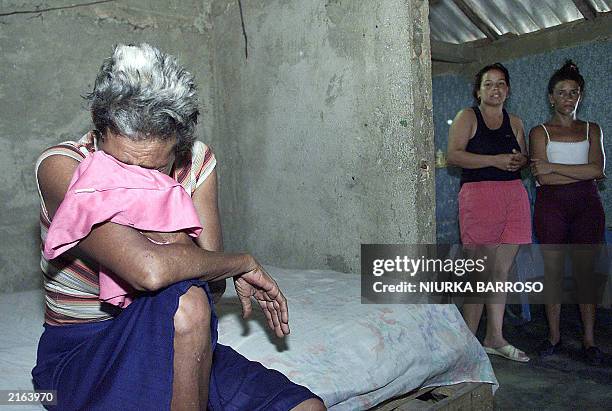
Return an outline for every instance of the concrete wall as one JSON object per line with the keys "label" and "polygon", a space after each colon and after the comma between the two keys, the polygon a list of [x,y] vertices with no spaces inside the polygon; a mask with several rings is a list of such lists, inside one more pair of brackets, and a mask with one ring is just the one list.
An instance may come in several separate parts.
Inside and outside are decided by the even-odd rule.
{"label": "concrete wall", "polygon": [[[527,134],[532,127],[548,120],[551,114],[547,97],[547,84],[552,73],[562,65],[566,59],[571,58],[577,63],[586,82],[585,91],[578,113],[580,119],[596,122],[602,127],[604,134],[604,147],[609,156],[612,151],[612,142],[606,136],[612,132],[612,120],[610,116],[610,91],[612,87],[609,74],[612,70],[612,41],[602,41],[519,58],[502,62],[509,69],[511,81],[511,95],[507,102],[507,109],[521,117]],[[471,78],[452,74],[446,74],[433,77],[433,92],[435,139],[435,149],[446,150],[449,126],[447,120],[452,119],[461,108],[473,105],[471,94]],[[442,243],[457,243],[459,239],[457,216],[457,194],[459,190],[460,171],[455,168],[439,169],[436,178],[436,186],[437,240]],[[612,221],[612,184],[609,179],[599,184],[609,227]],[[525,182],[533,202],[535,195],[534,181],[525,169]]]}
{"label": "concrete wall", "polygon": [[248,41],[248,60],[245,55],[245,45],[237,0],[214,0],[212,7],[215,92],[213,96],[215,147],[220,166],[221,196],[226,248],[249,250],[266,263],[287,267],[320,268],[359,272],[360,243],[400,243],[433,242],[435,234],[433,152],[428,6],[424,0],[342,1],[244,0],[244,19]]}
{"label": "concrete wall", "polygon": [[0,291],[11,291],[40,287],[38,215],[38,202],[33,169],[36,158],[45,147],[64,140],[77,139],[91,127],[83,95],[89,92],[98,69],[114,43],[137,43],[145,41],[175,55],[197,76],[203,108],[198,137],[213,146],[219,160],[221,202],[227,249],[252,251],[264,262],[289,267],[326,268],[358,272],[359,244],[374,242],[433,242],[435,230],[433,214],[434,192],[432,163],[433,147],[427,1],[388,0],[379,2],[317,1],[245,1],[245,17],[250,59],[244,57],[244,44],[237,0],[203,0],[129,0],[40,11],[47,6],[31,7],[16,1],[3,1],[1,14],[18,13],[0,16],[0,155]]}
{"label": "concrete wall", "polygon": [[[90,91],[98,69],[103,59],[109,55],[113,44],[148,42],[178,57],[198,78],[203,103],[210,110],[209,94],[210,76],[208,10],[203,1],[132,0],[34,13],[16,14],[0,17],[0,141],[0,292],[39,287],[41,282],[39,263],[38,197],[34,177],[34,164],[38,155],[45,147],[64,140],[77,139],[89,129],[90,120],[84,100],[80,96]],[[211,117],[205,107],[198,133],[203,140],[210,141]],[[3,1],[1,13],[35,9],[19,1]]]}

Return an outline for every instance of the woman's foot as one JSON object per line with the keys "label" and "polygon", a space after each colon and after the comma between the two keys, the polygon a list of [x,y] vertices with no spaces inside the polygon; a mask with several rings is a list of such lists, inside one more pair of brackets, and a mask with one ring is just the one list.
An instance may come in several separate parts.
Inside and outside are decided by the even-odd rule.
{"label": "woman's foot", "polygon": [[484,349],[487,354],[500,356],[504,358],[519,362],[527,362],[531,359],[522,351],[510,344],[500,347],[495,348],[491,347],[484,347]]}
{"label": "woman's foot", "polygon": [[486,335],[483,341],[483,346],[487,354],[496,355],[515,361],[522,362],[527,362],[531,359],[523,352],[515,347],[506,340],[501,332],[492,332]]}
{"label": "woman's foot", "polygon": [[555,344],[548,339],[546,339],[539,344],[536,350],[540,357],[545,357],[553,355],[558,354],[562,346],[560,338],[559,340],[558,338]]}
{"label": "woman's foot", "polygon": [[583,348],[583,352],[586,360],[589,365],[598,366],[596,365],[601,365],[604,356],[601,350],[595,346],[591,346],[587,348]]}
{"label": "woman's foot", "polygon": [[503,336],[496,337],[492,337],[486,336],[483,341],[482,345],[485,347],[495,348],[499,348],[510,344],[509,343]]}

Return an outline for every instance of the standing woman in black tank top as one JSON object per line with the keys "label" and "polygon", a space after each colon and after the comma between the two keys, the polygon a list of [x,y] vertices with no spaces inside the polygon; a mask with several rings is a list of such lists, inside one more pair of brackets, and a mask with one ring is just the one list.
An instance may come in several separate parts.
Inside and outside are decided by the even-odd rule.
{"label": "standing woman in black tank top", "polygon": [[[518,251],[518,245],[531,243],[531,224],[530,207],[527,193],[521,181],[520,170],[527,162],[524,131],[520,118],[506,112],[504,104],[510,89],[509,73],[499,62],[485,67],[476,74],[473,94],[479,105],[461,110],[455,118],[449,131],[448,150],[448,163],[462,168],[461,189],[459,193],[459,219],[462,243],[467,246],[480,246],[479,251],[487,254],[487,264],[495,281],[505,281]],[[525,353],[508,343],[503,336],[502,329],[505,306],[505,295],[499,296],[495,303],[486,303],[487,315],[486,335],[483,344],[487,353],[522,362],[530,360]],[[484,304],[463,304],[463,316],[468,326],[475,335],[484,308]]]}
{"label": "standing woman in black tank top", "polygon": [[[540,243],[545,267],[545,292],[550,292],[547,296],[546,312],[549,328],[549,335],[538,348],[540,356],[555,354],[561,346],[560,323],[562,277],[565,271],[565,254],[571,254],[583,330],[583,348],[585,357],[589,363],[596,365],[602,362],[603,354],[594,344],[594,329],[597,292],[602,285],[594,274],[596,257],[605,238],[605,214],[595,180],[603,178],[605,162],[602,130],[596,123],[577,120],[577,109],[585,86],[585,82],[576,65],[569,59],[549,80],[548,95],[553,115],[546,123],[533,128],[530,133],[530,150],[532,158],[532,172],[538,183],[534,218],[536,235]],[[573,246],[558,246],[561,244],[573,244]]]}

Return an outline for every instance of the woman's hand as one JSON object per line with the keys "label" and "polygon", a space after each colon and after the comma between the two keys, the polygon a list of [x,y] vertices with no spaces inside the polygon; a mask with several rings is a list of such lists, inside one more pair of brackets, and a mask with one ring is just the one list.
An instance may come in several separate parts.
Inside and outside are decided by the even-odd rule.
{"label": "woman's hand", "polygon": [[538,176],[550,174],[554,172],[553,167],[552,169],[552,164],[547,161],[539,159],[533,158],[531,161],[531,171],[534,176]]}
{"label": "woman's hand", "polygon": [[500,154],[495,156],[494,167],[504,171],[508,171],[513,172],[518,170],[526,164],[527,160],[525,155],[513,149],[512,153],[506,154]]}
{"label": "woman's hand", "polygon": [[251,257],[252,261],[252,266],[246,273],[234,277],[234,283],[236,291],[242,305],[243,314],[243,318],[247,318],[252,313],[252,306],[251,297],[255,298],[265,315],[271,329],[273,329],[278,337],[283,337],[289,334],[287,301],[277,284],[255,259]]}

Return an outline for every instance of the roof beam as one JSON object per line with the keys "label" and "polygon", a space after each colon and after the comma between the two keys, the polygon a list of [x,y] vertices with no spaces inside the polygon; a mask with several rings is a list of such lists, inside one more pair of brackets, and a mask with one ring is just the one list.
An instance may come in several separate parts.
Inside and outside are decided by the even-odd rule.
{"label": "roof beam", "polygon": [[[432,67],[434,75],[446,73],[455,73],[470,76],[483,65],[495,61],[506,61],[535,54],[546,53],[552,50],[578,46],[585,43],[596,42],[607,42],[612,41],[612,12],[599,13],[595,20],[577,20],[519,36],[515,35],[504,35],[496,42],[478,40],[460,45],[474,54],[474,63],[453,63],[434,61]],[[432,54],[434,50],[434,45],[432,41]]]}
{"label": "roof beam", "polygon": [[491,40],[496,40],[501,36],[496,33],[494,29],[492,28],[486,23],[466,4],[464,0],[453,0],[453,2],[473,24],[481,31],[485,34],[485,36]]}
{"label": "roof beam", "polygon": [[476,61],[476,58],[474,54],[473,47],[469,46],[450,43],[435,40],[431,39],[431,52],[433,61],[456,63],[468,63]]}
{"label": "roof beam", "polygon": [[591,5],[588,1],[584,0],[573,0],[573,2],[580,12],[584,17],[587,20],[592,20],[597,16],[597,12]]}

